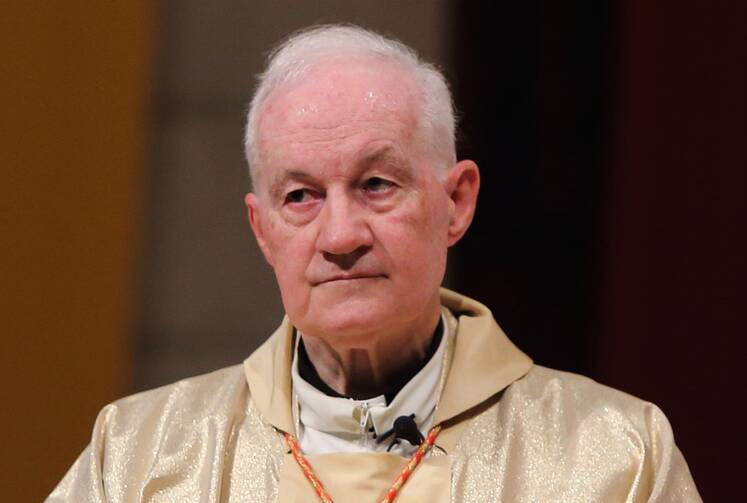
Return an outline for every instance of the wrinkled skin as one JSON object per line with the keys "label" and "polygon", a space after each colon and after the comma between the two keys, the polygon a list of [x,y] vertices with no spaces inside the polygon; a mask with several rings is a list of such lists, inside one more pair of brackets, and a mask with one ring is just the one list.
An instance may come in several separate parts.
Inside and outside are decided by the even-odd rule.
{"label": "wrinkled skin", "polygon": [[300,81],[274,90],[260,111],[257,139],[261,163],[255,192],[246,196],[249,219],[262,252],[275,272],[286,312],[294,325],[301,331],[313,362],[338,390],[350,391],[349,381],[356,372],[381,385],[398,369],[423,355],[439,317],[439,287],[445,272],[447,249],[465,233],[473,215],[479,183],[477,167],[470,161],[461,161],[440,177],[425,149],[418,127],[420,96],[411,75],[394,62],[347,57],[318,62]]}

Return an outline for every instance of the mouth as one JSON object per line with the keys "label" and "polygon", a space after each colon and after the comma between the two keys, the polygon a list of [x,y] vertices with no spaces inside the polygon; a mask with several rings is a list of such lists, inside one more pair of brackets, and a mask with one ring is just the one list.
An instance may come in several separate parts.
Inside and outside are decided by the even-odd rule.
{"label": "mouth", "polygon": [[381,279],[386,278],[386,275],[382,274],[337,274],[339,275],[332,276],[316,283],[314,286],[330,283],[338,283],[352,281],[359,281]]}

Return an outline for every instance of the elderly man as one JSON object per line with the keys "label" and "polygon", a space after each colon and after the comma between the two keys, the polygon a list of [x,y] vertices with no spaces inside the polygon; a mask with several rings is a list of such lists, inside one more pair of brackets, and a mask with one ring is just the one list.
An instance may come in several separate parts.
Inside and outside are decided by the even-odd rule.
{"label": "elderly man", "polygon": [[485,306],[441,287],[448,248],[459,240],[472,221],[479,185],[479,170],[473,161],[455,161],[452,101],[442,75],[401,44],[356,27],[325,26],[300,33],[283,44],[271,57],[252,102],[247,123],[246,148],[254,191],[246,196],[248,218],[262,252],[275,273],[287,315],[279,329],[241,365],[126,398],[104,408],[96,422],[91,442],[48,501],[103,502],[168,501],[234,502],[349,501],[477,502],[508,501],[700,501],[698,494],[664,415],[655,406],[581,377],[536,366],[505,337]]}

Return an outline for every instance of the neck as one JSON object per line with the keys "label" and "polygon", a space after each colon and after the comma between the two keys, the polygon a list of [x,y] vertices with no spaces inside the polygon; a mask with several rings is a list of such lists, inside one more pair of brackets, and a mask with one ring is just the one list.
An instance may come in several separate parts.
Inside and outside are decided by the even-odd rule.
{"label": "neck", "polygon": [[381,333],[372,333],[369,337],[359,338],[356,346],[349,346],[317,336],[303,334],[303,342],[309,358],[322,381],[339,394],[356,399],[365,399],[384,394],[402,380],[403,376],[409,376],[418,368],[426,357],[428,349],[439,321],[440,308],[417,323],[395,332]]}

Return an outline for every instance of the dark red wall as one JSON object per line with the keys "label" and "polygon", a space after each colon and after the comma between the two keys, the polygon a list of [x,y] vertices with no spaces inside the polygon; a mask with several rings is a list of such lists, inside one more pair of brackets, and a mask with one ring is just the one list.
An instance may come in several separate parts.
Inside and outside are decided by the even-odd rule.
{"label": "dark red wall", "polygon": [[742,437],[740,403],[744,396],[739,369],[745,354],[745,267],[747,223],[745,204],[747,160],[745,156],[745,98],[744,9],[739,2],[650,2],[642,1],[620,2],[619,62],[615,95],[614,134],[608,157],[606,244],[602,289],[601,336],[594,360],[597,375],[604,381],[656,402],[668,415],[705,501],[732,501],[738,467],[744,466],[735,447]]}
{"label": "dark red wall", "polygon": [[744,7],[739,2],[606,2],[573,0],[566,2],[525,2],[513,4],[460,3],[454,77],[457,102],[463,116],[461,154],[479,163],[484,181],[475,226],[454,252],[455,287],[488,303],[510,336],[540,364],[582,373],[658,404],[668,416],[705,501],[730,501],[737,476],[742,396],[739,367],[744,351],[746,296],[745,142]]}

